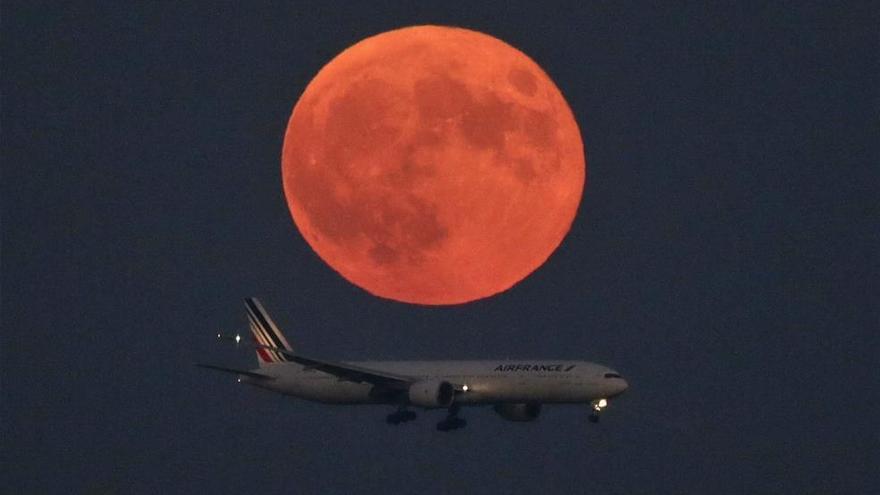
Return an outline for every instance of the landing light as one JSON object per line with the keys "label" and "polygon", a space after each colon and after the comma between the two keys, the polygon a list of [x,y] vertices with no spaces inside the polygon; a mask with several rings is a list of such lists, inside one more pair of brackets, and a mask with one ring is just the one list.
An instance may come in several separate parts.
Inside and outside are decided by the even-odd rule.
{"label": "landing light", "polygon": [[237,344],[240,343],[241,337],[238,333],[235,337],[235,341]]}
{"label": "landing light", "polygon": [[467,392],[469,389],[468,384],[467,386],[466,384],[462,386],[462,390],[465,392]]}
{"label": "landing light", "polygon": [[601,399],[598,404],[599,407],[601,408],[605,408],[607,405],[607,400],[605,399]]}

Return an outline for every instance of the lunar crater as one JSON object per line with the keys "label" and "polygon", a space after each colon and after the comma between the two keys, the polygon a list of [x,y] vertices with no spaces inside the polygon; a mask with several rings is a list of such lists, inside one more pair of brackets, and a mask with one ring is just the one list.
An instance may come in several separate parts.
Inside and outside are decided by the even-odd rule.
{"label": "lunar crater", "polygon": [[381,203],[380,198],[372,198],[378,211],[374,222],[366,224],[363,235],[370,240],[372,246],[369,251],[369,255],[373,262],[380,265],[392,264],[401,260],[399,253],[407,253],[409,260],[424,259],[423,252],[439,249],[449,234],[448,230],[439,220],[436,207],[426,200],[410,194],[399,203],[393,202]]}
{"label": "lunar crater", "polygon": [[328,117],[324,126],[325,144],[324,148],[325,154],[333,166],[341,168],[350,167],[354,162],[367,160],[373,155],[392,146],[401,134],[401,123],[406,117],[405,113],[397,103],[397,93],[393,86],[379,79],[368,79],[355,83],[340,96],[329,102]]}
{"label": "lunar crater", "polygon": [[447,75],[441,74],[435,74],[420,79],[415,82],[413,91],[416,105],[420,119],[420,124],[428,127],[441,125],[459,118],[471,108],[473,100],[471,93],[468,89],[466,84]]}

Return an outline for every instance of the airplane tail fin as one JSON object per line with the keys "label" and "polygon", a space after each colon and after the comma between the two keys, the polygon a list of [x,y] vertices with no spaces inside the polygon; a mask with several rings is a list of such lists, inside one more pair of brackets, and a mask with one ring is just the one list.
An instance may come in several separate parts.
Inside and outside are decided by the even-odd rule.
{"label": "airplane tail fin", "polygon": [[[265,346],[293,351],[291,346],[265,310],[260,302],[255,298],[246,298],[245,303],[249,324],[255,340],[259,344]],[[279,352],[270,349],[258,348],[256,352],[259,364],[261,367],[270,363],[285,362],[290,361],[289,357]]]}

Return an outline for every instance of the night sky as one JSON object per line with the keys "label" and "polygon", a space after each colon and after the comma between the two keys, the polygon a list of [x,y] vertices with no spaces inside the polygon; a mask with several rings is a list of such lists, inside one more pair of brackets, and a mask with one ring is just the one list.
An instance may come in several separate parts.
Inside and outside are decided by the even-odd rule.
{"label": "night sky", "polygon": [[[5,493],[696,493],[877,493],[879,463],[880,200],[880,112],[877,3],[758,2],[717,6],[614,2],[574,6],[449,3],[407,6],[394,2],[345,7],[324,3],[106,3],[95,5],[4,1],[2,7],[2,287],[0,490]],[[544,68],[568,99],[583,134],[588,164],[587,188],[571,232],[545,266],[504,294],[459,307],[419,307],[378,299],[346,282],[312,253],[290,218],[281,187],[280,150],[290,111],[312,76],[336,54],[366,36],[412,24],[447,24],[484,31],[521,49]],[[630,391],[612,404],[600,425],[589,424],[585,406],[547,406],[537,423],[507,423],[487,408],[465,410],[468,428],[448,434],[434,431],[442,411],[421,414],[418,421],[394,428],[384,423],[389,406],[331,407],[235,385],[234,377],[194,367],[196,361],[255,368],[254,354],[215,342],[217,330],[245,330],[243,296],[259,296],[298,351],[331,359],[563,358],[591,360],[617,368],[630,382]]]}

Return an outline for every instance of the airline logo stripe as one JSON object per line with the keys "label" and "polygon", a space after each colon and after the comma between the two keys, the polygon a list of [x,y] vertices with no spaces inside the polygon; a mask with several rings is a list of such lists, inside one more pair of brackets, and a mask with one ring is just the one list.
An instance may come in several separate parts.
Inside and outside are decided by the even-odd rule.
{"label": "airline logo stripe", "polygon": [[[272,362],[272,357],[267,353],[265,349],[257,348],[256,351],[259,361],[265,363]],[[250,325],[249,325],[253,335],[253,340],[258,344],[262,345],[266,345],[263,340],[255,326],[252,321]]]}
{"label": "airline logo stripe", "polygon": [[[254,323],[252,319],[250,322],[250,326],[255,342],[261,345],[268,345],[265,340],[257,326]],[[274,353],[266,349],[258,348],[256,352],[261,362],[276,362],[276,359],[272,357]]]}
{"label": "airline logo stripe", "polygon": [[292,349],[284,337],[274,324],[265,313],[259,303],[251,299],[245,299],[246,305],[249,314],[253,316],[260,326],[268,335],[274,343],[274,346],[280,348],[288,350],[292,350]]}
{"label": "airline logo stripe", "polygon": [[263,349],[257,349],[257,354],[261,361],[266,363],[273,362],[272,359],[267,350]]}
{"label": "airline logo stripe", "polygon": [[272,343],[267,337],[264,331],[253,319],[249,314],[248,316],[250,327],[255,336],[261,345],[267,345],[265,346],[275,347]]}
{"label": "airline logo stripe", "polygon": [[272,347],[284,348],[277,339],[269,327],[262,321],[258,319],[258,315],[252,312],[250,308],[248,308],[248,316],[251,322],[251,324],[259,329],[266,340],[265,345],[268,345]]}
{"label": "airline logo stripe", "polygon": [[[252,332],[257,340],[259,344],[271,347],[278,347],[278,345],[271,340],[269,336],[270,334],[265,328],[261,326],[250,312],[249,309],[248,316]],[[258,354],[262,357],[268,357],[267,362],[279,362],[286,361],[286,358],[282,357],[278,352],[267,349],[258,349]]]}
{"label": "airline logo stripe", "polygon": [[270,329],[268,328],[259,321],[256,316],[249,312],[249,319],[251,320],[251,324],[260,330],[262,334],[266,341],[265,345],[278,348],[283,348],[283,347],[274,336]]}

